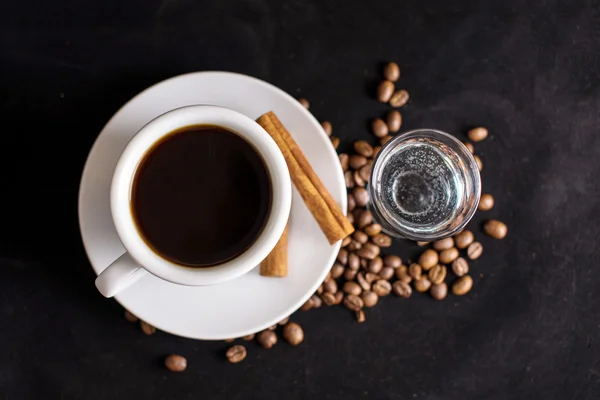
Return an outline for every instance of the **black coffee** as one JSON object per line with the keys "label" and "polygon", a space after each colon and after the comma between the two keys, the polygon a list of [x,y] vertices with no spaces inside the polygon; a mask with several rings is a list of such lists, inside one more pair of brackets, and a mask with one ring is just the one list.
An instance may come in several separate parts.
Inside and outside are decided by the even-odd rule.
{"label": "black coffee", "polygon": [[139,231],[149,246],[161,256],[175,263],[192,267],[206,267],[216,265],[236,257],[250,247],[261,233],[266,223],[271,206],[271,181],[264,161],[251,144],[236,134],[216,126],[193,126],[171,133],[149,150],[137,169],[132,186],[131,209]]}

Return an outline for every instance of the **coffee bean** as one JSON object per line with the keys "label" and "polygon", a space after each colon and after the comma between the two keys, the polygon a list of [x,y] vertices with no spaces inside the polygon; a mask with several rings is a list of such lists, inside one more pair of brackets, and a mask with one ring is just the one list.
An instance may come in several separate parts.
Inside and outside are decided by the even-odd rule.
{"label": "coffee bean", "polygon": [[263,347],[267,349],[269,349],[273,347],[277,342],[277,337],[276,333],[270,330],[264,330],[256,335],[256,339],[259,344]]}
{"label": "coffee bean", "polygon": [[363,187],[357,187],[353,190],[353,194],[356,201],[356,204],[361,207],[365,207],[368,204],[369,200],[369,194],[367,190]]}
{"label": "coffee bean", "polygon": [[251,341],[255,339],[255,334],[251,333],[253,334],[246,335],[241,338],[245,341]]}
{"label": "coffee bean", "polygon": [[445,266],[442,266],[438,264],[431,269],[428,274],[428,277],[432,284],[437,285],[442,284],[447,274],[447,270]]}
{"label": "coffee bean", "polygon": [[459,250],[453,247],[452,248],[444,250],[439,254],[439,261],[444,264],[449,264],[451,263],[459,257]]}
{"label": "coffee bean", "polygon": [[379,296],[375,293],[373,291],[367,290],[362,293],[361,298],[363,300],[364,306],[365,307],[369,308],[373,307],[377,304]]}
{"label": "coffee bean", "polygon": [[413,263],[409,266],[408,271],[409,275],[414,279],[417,280],[421,278],[422,272],[422,268],[419,264],[415,263]]}
{"label": "coffee bean", "polygon": [[478,127],[470,130],[469,130],[467,135],[471,141],[475,142],[479,142],[485,139],[488,135],[488,131],[486,128],[482,127]]}
{"label": "coffee bean", "polygon": [[344,172],[348,170],[349,166],[349,158],[348,154],[342,153],[338,155],[338,156],[342,169]]}
{"label": "coffee bean", "polygon": [[362,258],[361,259],[361,268],[366,270],[367,268],[368,270],[368,266],[369,260]]}
{"label": "coffee bean", "polygon": [[454,236],[455,244],[458,249],[464,249],[468,247],[474,240],[474,236],[472,232],[467,230],[461,232]]}
{"label": "coffee bean", "polygon": [[397,110],[393,110],[388,113],[388,114],[386,118],[387,125],[390,132],[397,132],[400,130],[402,122],[402,117],[399,111]]}
{"label": "coffee bean", "polygon": [[391,237],[383,233],[380,233],[372,238],[373,243],[380,247],[386,248],[391,246],[392,242],[392,241]]}
{"label": "coffee bean", "polygon": [[395,82],[399,79],[400,75],[400,69],[397,63],[394,62],[390,62],[385,65],[383,74],[384,74],[385,79],[391,81],[391,82]]}
{"label": "coffee bean", "polygon": [[386,144],[388,142],[393,138],[391,135],[387,135],[389,136],[382,137],[380,140],[380,145],[382,146]]}
{"label": "coffee bean", "polygon": [[349,281],[344,283],[343,288],[344,293],[356,295],[360,295],[362,291],[362,289],[358,283]]}
{"label": "coffee bean", "polygon": [[429,243],[430,242],[422,241],[418,241],[416,242],[419,247],[423,247],[428,245]]}
{"label": "coffee bean", "polygon": [[362,243],[359,242],[355,240],[352,240],[350,244],[346,247],[349,251],[355,251],[359,250],[362,246]]}
{"label": "coffee bean", "polygon": [[240,345],[235,345],[228,349],[226,353],[227,360],[231,363],[236,363],[240,362],[245,359],[247,354],[246,349],[244,346]]}
{"label": "coffee bean", "polygon": [[348,246],[348,244],[350,244],[352,240],[350,236],[348,236],[342,240],[341,247],[343,248]]}
{"label": "coffee bean", "polygon": [[362,299],[356,295],[352,294],[347,294],[344,298],[343,302],[346,307],[352,311],[357,311],[363,308],[364,304]]}
{"label": "coffee bean", "polygon": [[283,328],[282,334],[284,339],[293,346],[296,346],[302,342],[304,338],[304,333],[302,327],[298,324],[294,322],[289,322],[291,323],[286,324]]}
{"label": "coffee bean", "polygon": [[389,267],[384,267],[379,273],[382,279],[389,280],[394,276],[395,272],[393,268]]}
{"label": "coffee bean", "polygon": [[127,310],[125,310],[125,319],[129,322],[136,322],[139,320],[138,317],[133,314]]}
{"label": "coffee bean", "polygon": [[320,297],[315,294],[311,298],[313,308],[320,308],[322,305],[322,301]]}
{"label": "coffee bean", "polygon": [[358,173],[360,177],[364,182],[368,182],[370,178],[371,172],[371,168],[372,168],[371,164],[367,164],[359,169],[358,172]]}
{"label": "coffee bean", "polygon": [[383,267],[383,262],[381,258],[380,257],[376,257],[370,261],[368,266],[369,272],[376,274],[379,274]]}
{"label": "coffee bean", "polygon": [[373,154],[373,150],[372,146],[366,141],[364,140],[360,140],[355,142],[354,143],[354,148],[357,153],[365,157],[371,157]]}
{"label": "coffee bean", "polygon": [[419,292],[425,292],[430,289],[431,285],[431,281],[429,281],[429,279],[425,277],[421,277],[421,278],[415,281],[414,284],[415,290]]}
{"label": "coffee bean", "polygon": [[355,220],[354,215],[352,213],[348,212],[346,216],[346,217],[350,224],[354,224]]}
{"label": "coffee bean", "polygon": [[360,323],[364,322],[366,318],[365,314],[363,310],[359,310],[355,312],[357,322]]}
{"label": "coffee bean", "polygon": [[383,103],[387,103],[393,95],[395,87],[393,83],[388,80],[384,80],[378,85],[377,90],[377,100]]}
{"label": "coffee bean", "polygon": [[454,247],[454,239],[451,237],[434,242],[433,244],[433,248],[438,251],[446,250],[447,249]]}
{"label": "coffee bean", "polygon": [[468,257],[472,260],[474,260],[480,257],[483,251],[483,247],[481,243],[477,242],[474,242],[469,245],[467,249],[467,253]]}
{"label": "coffee bean", "polygon": [[372,159],[374,159],[378,154],[381,148],[382,147],[378,145],[373,147],[373,152]]}
{"label": "coffee bean", "polygon": [[332,135],[331,140],[332,144],[335,150],[336,149],[337,151],[337,147],[338,149],[340,143],[340,139],[337,137],[333,137]]}
{"label": "coffee bean", "polygon": [[412,281],[412,277],[409,275],[407,266],[401,266],[395,269],[395,273],[397,278],[401,281],[408,284]]}
{"label": "coffee bean", "polygon": [[399,90],[395,92],[394,92],[392,96],[390,97],[389,102],[391,106],[396,108],[404,106],[408,101],[409,99],[409,95],[407,91],[405,90]]}
{"label": "coffee bean", "polygon": [[359,171],[354,171],[353,174],[353,178],[355,185],[355,187],[365,187],[366,185],[366,183],[362,178]]}
{"label": "coffee bean", "polygon": [[386,255],[383,259],[384,265],[393,268],[398,268],[402,265],[402,261],[400,257],[396,255]]}
{"label": "coffee bean", "polygon": [[165,358],[165,365],[167,369],[173,372],[180,372],[184,371],[187,367],[187,359],[182,356],[175,354],[171,354]]}
{"label": "coffee bean", "polygon": [[317,289],[316,293],[319,294],[323,293],[323,284],[321,284]]}
{"label": "coffee bean", "polygon": [[321,125],[327,136],[331,136],[332,132],[332,126],[330,122],[328,121],[323,121],[322,120]]}
{"label": "coffee bean", "polygon": [[378,223],[374,223],[364,228],[364,232],[369,236],[375,236],[380,233],[382,229],[381,225],[377,224]]}
{"label": "coffee bean", "polygon": [[347,188],[350,189],[354,188],[355,184],[353,173],[352,171],[346,171],[344,174],[345,183]]}
{"label": "coffee bean", "polygon": [[369,237],[365,232],[358,230],[352,234],[353,239],[363,244],[367,243],[369,239]]}
{"label": "coffee bean", "polygon": [[372,223],[373,219],[372,213],[370,211],[366,210],[362,210],[357,219],[356,220],[358,227],[358,228],[362,229],[366,227],[368,225]]}
{"label": "coffee bean", "polygon": [[351,268],[346,268],[343,275],[344,279],[350,281],[354,279],[355,278],[358,271],[350,269]]}
{"label": "coffee bean", "polygon": [[485,223],[484,228],[485,233],[492,237],[496,239],[502,239],[506,236],[507,232],[507,226],[503,222],[496,220],[490,220]]}
{"label": "coffee bean", "polygon": [[359,285],[362,289],[363,291],[367,291],[370,290],[371,286],[371,284],[367,281],[362,272],[359,272],[356,277],[356,280]]}
{"label": "coffee bean", "polygon": [[[348,257],[348,268],[358,271],[360,268],[360,258],[357,254],[353,253],[350,253]],[[334,292],[338,290],[333,291]]]}
{"label": "coffee bean", "polygon": [[365,208],[357,207],[353,212],[355,219],[357,219],[359,218],[361,213],[365,210],[363,209]]}
{"label": "coffee bean", "polygon": [[[269,328],[268,326],[268,330],[273,331],[275,331],[277,327],[277,324],[273,325],[272,324]],[[321,300],[319,297],[319,301],[321,302]]]}
{"label": "coffee bean", "polygon": [[278,325],[282,325],[280,326],[286,325],[289,321],[289,317],[287,317],[278,322]]}
{"label": "coffee bean", "polygon": [[481,159],[478,155],[474,155],[474,158],[478,167],[478,170],[482,172],[483,166]]}
{"label": "coffee bean", "polygon": [[430,289],[430,294],[434,299],[438,300],[442,300],[447,297],[448,287],[447,289],[447,284],[442,282],[443,283],[432,285]]}
{"label": "coffee bean", "polygon": [[301,105],[307,109],[309,109],[310,105],[309,101],[308,100],[304,98],[302,98],[298,99],[298,101]]}
{"label": "coffee bean", "polygon": [[435,250],[431,249],[428,249],[423,252],[419,258],[418,263],[422,268],[423,270],[427,271],[437,264],[438,264],[439,260],[438,254]]}
{"label": "coffee bean", "polygon": [[344,298],[344,296],[343,292],[339,291],[341,292],[337,292],[334,297],[335,297],[335,303],[333,304],[337,305],[341,304]]}
{"label": "coffee bean", "polygon": [[331,306],[335,304],[335,294],[327,292],[328,293],[324,293],[321,297],[323,303],[327,306]]}
{"label": "coffee bean", "polygon": [[453,294],[458,295],[463,295],[467,293],[471,290],[473,283],[473,279],[468,275],[464,275],[455,281],[452,286],[452,290]]}
{"label": "coffee bean", "polygon": [[361,257],[371,260],[375,259],[380,253],[380,248],[374,244],[370,243],[366,243],[358,252],[357,254]]}
{"label": "coffee bean", "polygon": [[412,292],[412,290],[409,284],[404,282],[400,280],[397,281],[392,284],[393,289],[394,293],[398,296],[403,298],[407,298],[411,296]]}
{"label": "coffee bean", "polygon": [[144,334],[148,335],[152,335],[156,332],[156,328],[153,326],[149,324],[144,321],[140,320],[140,327]]}
{"label": "coffee bean", "polygon": [[344,266],[346,266],[348,262],[348,250],[344,249],[340,249],[337,257],[337,261]]}
{"label": "coffee bean", "polygon": [[376,294],[381,297],[389,295],[392,289],[392,285],[386,280],[381,279],[374,282],[371,290]]}
{"label": "coffee bean", "polygon": [[375,118],[372,123],[372,130],[374,135],[379,138],[383,137],[388,135],[388,127],[386,123],[380,118]]}
{"label": "coffee bean", "polygon": [[324,293],[336,293],[338,290],[338,286],[335,280],[331,279],[327,281],[326,281],[323,283]]}
{"label": "coffee bean", "polygon": [[303,311],[307,311],[313,308],[312,298],[308,298],[310,299],[308,300],[302,305],[300,309]]}
{"label": "coffee bean", "polygon": [[472,144],[469,142],[463,142],[463,143],[467,149],[468,149],[471,154],[474,154],[475,150],[473,144]]}
{"label": "coffee bean", "polygon": [[367,158],[361,155],[356,154],[349,156],[348,163],[350,169],[356,170],[367,164]]}
{"label": "coffee bean", "polygon": [[351,194],[348,194],[347,199],[347,208],[348,212],[349,212],[353,211],[356,207],[356,202],[354,198]]}
{"label": "coffee bean", "polygon": [[377,274],[372,272],[368,272],[366,273],[365,274],[365,278],[369,284],[371,284],[376,281],[382,278]]}
{"label": "coffee bean", "polygon": [[483,211],[488,211],[492,209],[494,205],[494,199],[492,195],[490,194],[482,194],[480,200],[478,207],[478,210]]}
{"label": "coffee bean", "polygon": [[459,277],[461,277],[465,275],[469,272],[469,266],[467,260],[461,257],[458,257],[452,264],[452,269],[455,275]]}

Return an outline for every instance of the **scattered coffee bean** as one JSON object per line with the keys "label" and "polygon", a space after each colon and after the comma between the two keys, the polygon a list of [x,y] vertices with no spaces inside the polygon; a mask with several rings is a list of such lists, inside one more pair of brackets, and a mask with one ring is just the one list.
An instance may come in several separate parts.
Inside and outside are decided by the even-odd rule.
{"label": "scattered coffee bean", "polygon": [[184,371],[187,367],[187,359],[182,356],[175,354],[171,354],[165,358],[165,365],[167,369],[173,372],[180,372]]}
{"label": "scattered coffee bean", "polygon": [[337,147],[338,149],[340,143],[340,139],[337,137],[333,137],[332,135],[331,140],[332,144],[335,150],[336,149],[337,151]]}
{"label": "scattered coffee bean", "polygon": [[410,276],[414,279],[417,280],[421,278],[422,272],[422,268],[419,264],[415,263],[412,263],[409,267],[408,271]]}
{"label": "scattered coffee bean", "polygon": [[[275,331],[277,328],[277,324],[273,325],[271,325],[270,327],[266,328],[271,331]],[[319,300],[320,301],[321,301],[320,297]]]}
{"label": "scattered coffee bean", "polygon": [[468,257],[472,260],[474,260],[480,257],[483,251],[483,247],[481,243],[477,242],[474,242],[469,245],[467,249],[467,253]]}
{"label": "scattered coffee bean", "polygon": [[355,219],[353,214],[349,212],[346,216],[346,217],[351,224],[354,224],[355,221],[353,220]]}
{"label": "scattered coffee bean", "polygon": [[359,140],[359,141],[354,142],[354,148],[357,153],[365,157],[371,157],[373,153],[373,149],[372,147],[367,141],[363,140]]}
{"label": "scattered coffee bean", "polygon": [[393,95],[395,87],[393,83],[388,80],[384,80],[378,85],[377,90],[377,100],[383,103],[387,103]]}
{"label": "scattered coffee bean", "polygon": [[312,299],[311,297],[310,299],[305,302],[301,307],[300,309],[303,311],[307,311],[313,308]]}
{"label": "scattered coffee bean", "polygon": [[369,260],[362,258],[361,259],[361,268],[366,270],[367,268],[368,270],[368,266]]}
{"label": "scattered coffee bean", "polygon": [[369,200],[369,194],[367,190],[363,187],[358,187],[353,190],[353,194],[355,198],[357,206],[364,207],[368,204]]}
{"label": "scattered coffee bean", "polygon": [[350,269],[351,268],[346,268],[343,276],[345,280],[349,281],[354,280],[358,271]]}
{"label": "scattered coffee bean", "polygon": [[478,210],[483,211],[488,211],[492,209],[494,205],[494,199],[492,195],[490,194],[482,194],[480,200],[478,207]]}
{"label": "scattered coffee bean", "polygon": [[431,249],[428,249],[423,252],[419,258],[418,263],[421,267],[423,270],[427,271],[437,264],[438,264],[439,260],[438,254],[435,250]]}
{"label": "scattered coffee bean", "polygon": [[333,304],[337,305],[341,304],[343,300],[344,296],[343,292],[339,291],[341,292],[337,292],[334,297],[335,297],[335,303]]}
{"label": "scattered coffee bean", "polygon": [[352,240],[350,244],[346,247],[349,251],[355,251],[359,250],[362,246],[362,243],[359,242],[355,240]]}
{"label": "scattered coffee bean", "polygon": [[391,106],[396,108],[404,106],[408,101],[409,99],[409,95],[407,91],[405,90],[399,90],[395,92],[394,92],[392,96],[390,97],[389,102]]}
{"label": "scattered coffee bean", "polygon": [[[357,254],[353,253],[350,253],[348,257],[348,268],[358,271],[360,268],[360,258]],[[338,291],[336,290],[331,293]]]}
{"label": "scattered coffee bean", "polygon": [[228,349],[226,355],[228,361],[232,363],[236,363],[240,362],[245,359],[245,358],[247,354],[246,349],[244,346],[240,345],[235,345]]}
{"label": "scattered coffee bean", "polygon": [[402,265],[402,261],[400,257],[396,255],[386,255],[383,259],[384,265],[393,268],[398,268]]}
{"label": "scattered coffee bean", "polygon": [[374,274],[379,274],[383,267],[383,262],[381,258],[379,257],[375,257],[374,259],[369,262],[368,268],[369,272],[373,273]]}
{"label": "scattered coffee bean", "polygon": [[372,131],[375,136],[379,138],[381,138],[388,135],[389,132],[387,124],[380,118],[377,118],[373,120],[372,125]]}
{"label": "scattered coffee bean", "polygon": [[485,139],[488,135],[488,131],[486,128],[482,127],[478,127],[472,129],[468,131],[468,136],[471,141],[475,142],[479,142]]}
{"label": "scattered coffee bean", "polygon": [[360,171],[354,171],[353,174],[353,179],[355,183],[355,186],[360,187],[365,187],[366,185],[366,183],[361,176]]}
{"label": "scattered coffee bean", "polygon": [[430,280],[424,276],[414,282],[414,286],[416,291],[421,292],[425,292],[430,289],[431,285],[431,281]]}
{"label": "scattered coffee bean", "polygon": [[310,105],[309,101],[308,100],[304,98],[297,99],[301,105],[307,109],[309,109]]}
{"label": "scattered coffee bean", "polygon": [[479,171],[482,171],[483,167],[483,165],[481,159],[478,155],[474,155],[474,160],[475,158],[476,163],[478,166]]}
{"label": "scattered coffee bean", "polygon": [[354,170],[356,170],[367,164],[367,158],[361,155],[356,154],[350,156],[348,162],[350,168]]}
{"label": "scattered coffee bean", "polygon": [[465,275],[469,272],[469,266],[467,260],[461,257],[458,257],[452,264],[452,269],[455,275],[459,277],[461,277]]}
{"label": "scattered coffee bean", "polygon": [[293,346],[296,346],[302,342],[304,338],[304,333],[302,327],[298,324],[294,322],[289,322],[291,323],[286,324],[283,328],[282,334],[284,339]]}
{"label": "scattered coffee bean", "polygon": [[381,225],[377,224],[378,223],[374,223],[365,227],[364,228],[364,232],[369,236],[375,236],[380,233],[382,229]]}
{"label": "scattered coffee bean", "polygon": [[132,322],[133,323],[138,321],[139,320],[138,317],[133,314],[127,310],[125,310],[125,318],[128,322]]}
{"label": "scattered coffee bean", "polygon": [[464,275],[455,281],[452,286],[452,290],[453,294],[458,295],[463,295],[467,293],[471,290],[473,283],[473,279],[468,275]]}
{"label": "scattered coffee bean", "polygon": [[320,297],[316,295],[313,295],[311,298],[313,308],[320,308],[322,304],[322,301]]}
{"label": "scattered coffee bean", "polygon": [[338,156],[342,169],[345,173],[348,170],[349,166],[349,157],[347,154],[343,153],[342,153],[338,155]]}
{"label": "scattered coffee bean", "polygon": [[372,238],[373,243],[380,247],[386,248],[391,246],[392,242],[392,241],[391,237],[383,233],[380,233]]}
{"label": "scattered coffee bean", "polygon": [[263,347],[267,349],[269,349],[273,347],[277,342],[277,336],[275,332],[271,330],[264,330],[256,335],[256,339],[259,344]]}
{"label": "scattered coffee bean", "polygon": [[348,262],[348,250],[344,249],[340,249],[337,257],[337,261],[344,266],[346,266]]}
{"label": "scattered coffee bean", "polygon": [[382,278],[376,273],[370,272],[368,272],[365,274],[365,278],[369,284],[371,284],[376,281]]}
{"label": "scattered coffee bean", "polygon": [[402,117],[399,111],[397,110],[393,110],[388,113],[388,114],[386,118],[387,125],[390,132],[397,132],[400,130],[402,122]]}
{"label": "scattered coffee bean", "polygon": [[463,143],[467,149],[468,149],[471,154],[474,154],[475,150],[473,144],[472,144],[469,142],[463,142]]}
{"label": "scattered coffee bean", "polygon": [[365,307],[369,308],[373,307],[377,304],[379,296],[374,292],[369,290],[367,290],[362,293],[361,298],[363,300],[364,306]]}
{"label": "scattered coffee bean", "polygon": [[364,228],[368,225],[372,223],[373,219],[372,213],[370,211],[366,210],[362,210],[357,219],[356,220],[359,229],[363,229]]}
{"label": "scattered coffee bean", "polygon": [[358,283],[352,281],[348,281],[344,283],[343,288],[343,292],[349,294],[357,295],[357,296],[361,294],[362,290],[362,289]]}
{"label": "scattered coffee bean", "polygon": [[396,272],[396,277],[401,281],[407,284],[408,284],[412,281],[412,277],[410,275],[408,271],[408,267],[402,265],[395,270]]}
{"label": "scattered coffee bean", "polygon": [[356,277],[356,281],[362,289],[364,291],[369,291],[371,287],[371,286],[370,282],[367,281],[363,273],[361,272],[359,272]]}
{"label": "scattered coffee bean", "polygon": [[447,285],[448,284],[441,282],[443,283],[432,285],[430,289],[430,294],[434,299],[438,300],[442,300],[447,297],[448,290]]}
{"label": "scattered coffee bean", "polygon": [[447,274],[447,268],[444,266],[438,264],[431,269],[428,274],[428,277],[432,284],[437,285],[441,284],[445,279]]}
{"label": "scattered coffee bean", "polygon": [[251,341],[255,339],[255,334],[248,334],[250,335],[246,335],[241,338],[245,341]]}
{"label": "scattered coffee bean", "polygon": [[351,194],[348,194],[347,199],[347,206],[348,212],[349,212],[353,211],[356,207],[356,202],[354,198]]}
{"label": "scattered coffee bean", "polygon": [[229,343],[233,343],[235,340],[235,338],[228,338],[230,339],[225,339],[224,342]]}
{"label": "scattered coffee bean", "polygon": [[346,188],[350,189],[354,188],[355,184],[353,173],[352,171],[346,171],[344,174],[344,176]]}
{"label": "scattered coffee bean", "polygon": [[459,250],[454,247],[452,247],[452,248],[444,250],[439,254],[439,261],[444,264],[449,264],[451,263],[459,257]]}
{"label": "scattered coffee bean", "polygon": [[371,260],[375,259],[380,253],[380,248],[374,244],[370,243],[366,243],[360,250],[358,250],[357,254],[361,257]]}
{"label": "scattered coffee bean", "polygon": [[279,323],[277,324],[282,326],[288,323],[289,321],[289,317],[287,317],[278,322]]}
{"label": "scattered coffee bean", "polygon": [[156,332],[156,328],[153,326],[149,324],[144,321],[140,320],[140,327],[144,334],[148,335],[152,335]]}
{"label": "scattered coffee bean", "polygon": [[350,236],[347,237],[342,240],[342,242],[341,247],[343,248],[348,246],[348,244],[350,244],[352,240]]}
{"label": "scattered coffee bean", "polygon": [[429,243],[430,242],[422,241],[417,241],[417,245],[421,247],[427,246]]}
{"label": "scattered coffee bean", "polygon": [[455,246],[459,249],[464,249],[468,247],[474,240],[474,236],[472,232],[467,230],[464,230],[454,236],[455,244]]}
{"label": "scattered coffee bean", "polygon": [[365,314],[363,310],[359,310],[355,312],[357,322],[360,323],[364,322],[366,318]]}
{"label": "scattered coffee bean", "polygon": [[410,297],[412,293],[412,290],[409,284],[404,282],[400,280],[397,281],[392,284],[393,290],[395,294],[399,296],[399,297],[406,298]]}
{"label": "scattered coffee bean", "polygon": [[373,153],[372,158],[374,159],[378,154],[381,148],[381,146],[374,146],[373,149]]}
{"label": "scattered coffee bean", "polygon": [[492,237],[496,239],[502,239],[506,236],[507,232],[507,226],[503,222],[496,220],[488,220],[484,225],[484,229],[485,233]]}
{"label": "scattered coffee bean", "polygon": [[391,82],[395,82],[399,79],[400,75],[400,69],[397,63],[393,62],[389,62],[385,65],[383,74],[385,79],[391,81]]}
{"label": "scattered coffee bean", "polygon": [[387,135],[389,136],[386,136],[380,139],[380,145],[382,146],[384,145],[393,138],[391,135]]}
{"label": "scattered coffee bean", "polygon": [[343,302],[346,307],[352,311],[357,311],[363,308],[364,304],[362,299],[359,297],[353,294],[349,294],[344,297],[344,301]]}
{"label": "scattered coffee bean", "polygon": [[359,169],[358,172],[358,173],[360,177],[364,182],[368,182],[370,178],[372,166],[371,164],[367,164]]}
{"label": "scattered coffee bean", "polygon": [[369,237],[365,232],[358,230],[352,234],[353,239],[363,244],[367,243],[369,239]]}
{"label": "scattered coffee bean", "polygon": [[329,279],[331,280],[326,281],[323,283],[324,293],[335,293],[338,291],[338,287],[337,282],[333,279]]}
{"label": "scattered coffee bean", "polygon": [[322,120],[321,125],[327,136],[331,136],[332,132],[332,126],[330,122],[328,121],[323,121]]}
{"label": "scattered coffee bean", "polygon": [[433,244],[433,248],[438,251],[441,251],[449,249],[453,247],[454,247],[454,239],[451,237],[434,242]]}
{"label": "scattered coffee bean", "polygon": [[327,306],[331,306],[335,304],[335,294],[327,292],[321,296],[321,298],[323,303]]}
{"label": "scattered coffee bean", "polygon": [[389,280],[394,276],[395,272],[393,268],[389,267],[384,267],[379,273],[379,274],[382,279]]}
{"label": "scattered coffee bean", "polygon": [[386,280],[381,279],[374,282],[371,290],[380,297],[388,296],[392,289],[392,285]]}

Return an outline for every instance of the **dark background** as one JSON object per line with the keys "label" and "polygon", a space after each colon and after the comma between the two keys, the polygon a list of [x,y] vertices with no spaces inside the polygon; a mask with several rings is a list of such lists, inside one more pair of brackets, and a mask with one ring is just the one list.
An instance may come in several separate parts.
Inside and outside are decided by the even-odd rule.
{"label": "dark background", "polygon": [[[20,0],[0,3],[0,98],[2,209],[0,232],[0,399],[199,399],[533,399],[597,399],[600,395],[600,273],[598,264],[600,172],[600,3],[592,1],[306,1],[215,1],[151,0],[118,2],[65,0],[45,1]],[[476,285],[468,296],[436,302],[421,294],[408,299],[384,298],[361,325],[342,307],[299,312],[292,318],[304,325],[306,340],[296,349],[282,342],[269,351],[249,343],[247,360],[234,366],[224,360],[225,343],[187,340],[161,333],[148,337],[123,319],[121,306],[100,296],[93,284],[94,276],[81,245],[77,219],[77,193],[83,164],[96,135],[116,110],[139,91],[168,77],[191,71],[222,70],[241,72],[269,81],[297,97],[309,97],[316,118],[330,120],[345,149],[357,138],[370,138],[368,120],[384,114],[388,107],[374,101],[374,86],[380,78],[382,62],[395,59],[402,67],[401,85],[411,93],[411,101],[403,110],[403,130],[430,126],[463,136],[467,128],[481,124],[490,128],[491,137],[476,147],[484,162],[483,185],[496,199],[496,208],[470,223],[477,233],[483,218],[502,218],[509,227],[509,236],[501,242],[478,234],[485,248],[483,257],[472,265]],[[160,365],[163,357],[173,351],[188,357],[187,372],[174,375]],[[416,246],[402,242],[395,247],[404,258],[415,255]]]}

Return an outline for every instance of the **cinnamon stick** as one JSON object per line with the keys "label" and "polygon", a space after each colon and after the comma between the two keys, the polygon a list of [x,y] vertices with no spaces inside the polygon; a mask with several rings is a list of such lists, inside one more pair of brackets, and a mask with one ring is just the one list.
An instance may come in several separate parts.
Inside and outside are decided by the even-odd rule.
{"label": "cinnamon stick", "polygon": [[282,152],[287,164],[293,183],[330,243],[333,244],[346,237],[353,232],[354,228],[318,177],[303,153],[276,115],[272,112],[268,112],[257,119],[257,123],[263,127],[272,137]]}
{"label": "cinnamon stick", "polygon": [[260,267],[260,275],[272,277],[283,277],[287,276],[288,264],[288,232],[289,220],[281,237],[275,247],[271,252],[266,259],[261,262]]}

